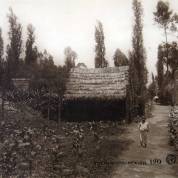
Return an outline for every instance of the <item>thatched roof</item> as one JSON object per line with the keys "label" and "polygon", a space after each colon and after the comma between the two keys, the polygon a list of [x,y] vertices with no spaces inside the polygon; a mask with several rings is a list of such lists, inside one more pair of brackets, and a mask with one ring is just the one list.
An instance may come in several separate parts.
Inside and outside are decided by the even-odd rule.
{"label": "thatched roof", "polygon": [[28,78],[13,78],[12,81],[14,86],[18,89],[25,90],[29,89],[29,87],[30,79]]}
{"label": "thatched roof", "polygon": [[66,84],[66,90],[64,96],[64,100],[81,99],[91,99],[95,98],[102,99],[122,99],[126,97],[126,86],[128,83],[128,66],[122,66],[124,67],[105,68],[87,69],[78,68],[74,68],[70,71],[68,80]]}

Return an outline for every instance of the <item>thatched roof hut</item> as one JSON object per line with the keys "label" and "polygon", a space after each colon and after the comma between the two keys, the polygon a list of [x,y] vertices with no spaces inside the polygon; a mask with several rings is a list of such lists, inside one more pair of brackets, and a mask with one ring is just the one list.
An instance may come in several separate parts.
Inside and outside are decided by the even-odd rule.
{"label": "thatched roof hut", "polygon": [[85,118],[89,114],[95,114],[100,111],[104,112],[106,111],[112,113],[112,109],[116,108],[114,109],[119,113],[123,106],[124,108],[127,94],[128,76],[128,66],[122,66],[124,67],[104,68],[88,69],[78,68],[74,68],[70,71],[68,80],[66,84],[66,90],[64,96],[64,110],[65,116],[71,114],[71,117],[74,117],[74,115],[79,115],[76,117],[81,117],[81,113]]}
{"label": "thatched roof hut", "polygon": [[120,99],[126,97],[126,86],[128,83],[128,68],[129,67],[125,66],[123,67],[107,68],[87,69],[75,68],[71,70],[69,75],[69,79],[66,86],[66,91],[64,97],[65,100],[80,99],[98,98],[101,99]]}

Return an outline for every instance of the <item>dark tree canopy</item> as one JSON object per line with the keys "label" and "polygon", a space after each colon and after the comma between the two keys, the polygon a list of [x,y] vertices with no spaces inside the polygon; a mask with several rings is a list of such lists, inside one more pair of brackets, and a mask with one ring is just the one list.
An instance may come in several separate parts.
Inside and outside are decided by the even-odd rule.
{"label": "dark tree canopy", "polygon": [[144,91],[147,80],[147,75],[146,77],[147,71],[145,63],[146,58],[145,49],[143,43],[143,28],[142,19],[143,11],[142,7],[141,2],[137,1],[139,0],[134,0],[133,3],[133,7],[135,19],[135,23],[134,25],[132,42],[133,52],[135,68],[136,68],[138,77],[140,82],[139,85],[139,94],[140,94]]}
{"label": "dark tree canopy", "polygon": [[2,31],[0,27],[0,62],[4,61],[3,60],[3,56],[4,52],[3,53],[4,48],[4,44],[2,36]]}
{"label": "dark tree canopy", "polygon": [[144,114],[145,98],[146,89],[147,77],[147,71],[145,63],[146,58],[144,45],[143,44],[143,31],[142,33],[143,28],[142,19],[143,11],[142,7],[141,2],[137,0],[133,0],[134,23],[133,32],[132,43],[131,62],[130,67],[130,71],[133,75],[131,77],[133,88],[134,97],[135,104],[138,104],[139,109],[139,113],[140,115]]}
{"label": "dark tree canopy", "polygon": [[2,31],[0,27],[0,85],[2,85],[2,81],[4,70],[4,60],[3,56],[4,52],[3,49],[4,51],[4,44],[2,36]]}
{"label": "dark tree canopy", "polygon": [[162,88],[162,84],[164,75],[163,60],[162,47],[163,46],[159,45],[158,50],[158,54],[157,69],[157,74],[158,86],[160,90]]}
{"label": "dark tree canopy", "polygon": [[160,101],[163,103],[167,102],[172,102],[171,99],[171,95],[173,87],[174,75],[175,70],[178,68],[178,56],[177,58],[178,52],[177,44],[176,42],[168,43],[168,31],[173,32],[177,31],[177,27],[176,24],[178,21],[178,15],[176,14],[171,10],[168,2],[164,2],[160,0],[157,4],[156,9],[154,13],[154,19],[161,28],[163,28],[165,37],[165,43],[160,44],[158,48],[158,59],[157,64],[158,84]]}
{"label": "dark tree canopy", "polygon": [[108,65],[108,63],[105,58],[105,50],[104,37],[103,26],[101,22],[99,21],[98,20],[97,26],[95,28],[95,39],[96,43],[95,48],[95,68],[100,68],[107,67]]}
{"label": "dark tree canopy", "polygon": [[33,64],[37,62],[38,55],[38,51],[36,46],[34,46],[35,41],[34,28],[30,23],[27,28],[27,35],[28,35],[26,43],[25,56],[25,63],[29,65],[29,64]]}
{"label": "dark tree canopy", "polygon": [[172,44],[169,44],[168,49],[168,53],[169,51],[168,56],[168,60],[171,72],[172,72],[172,76],[174,76],[174,72],[178,69],[178,46],[177,42],[172,42]]}
{"label": "dark tree canopy", "polygon": [[172,12],[173,14],[172,10],[170,10],[169,4],[168,2],[158,1],[156,9],[156,13],[155,11],[154,14],[155,18],[154,18],[156,22],[162,26],[167,29],[169,24],[172,22]]}
{"label": "dark tree canopy", "polygon": [[166,43],[168,44],[163,43],[159,45],[158,50],[158,62],[161,61],[162,61],[162,65],[165,67],[163,69],[167,67],[168,67],[166,71],[164,71],[164,73],[169,72],[173,73],[172,74],[172,78],[174,75],[175,70],[178,68],[178,46],[177,42],[172,41],[174,42],[170,43]]}
{"label": "dark tree canopy", "polygon": [[[165,47],[166,51],[165,51],[166,53],[165,58],[168,58],[166,59],[167,61],[169,57],[168,50],[168,30],[170,31],[174,31],[174,33],[177,29],[176,24],[178,18],[177,14],[173,14],[173,11],[171,10],[168,2],[164,2],[160,0],[160,2],[159,0],[157,4],[156,11],[154,13],[154,19],[156,23],[160,25],[161,28],[163,28],[165,37],[165,44],[166,42]],[[166,67],[168,72],[168,61],[167,63],[167,65]]]}
{"label": "dark tree canopy", "polygon": [[[172,95],[174,76],[175,72],[178,68],[178,46],[176,42],[171,42],[173,43],[166,43],[168,44],[163,43],[159,45],[158,49],[158,53],[157,70],[158,80],[159,96],[161,100],[161,102],[167,103],[172,102],[172,98],[171,95]],[[168,55],[168,59],[167,57]]]}
{"label": "dark tree canopy", "polygon": [[64,49],[65,61],[65,65],[68,70],[69,70],[74,67],[75,67],[75,61],[77,57],[77,53],[70,48],[72,47],[67,47]]}
{"label": "dark tree canopy", "polygon": [[153,74],[152,72],[152,81],[148,87],[148,90],[150,99],[152,99],[157,95],[157,91],[155,90],[157,90],[156,83],[156,78]]}
{"label": "dark tree canopy", "polygon": [[17,18],[12,9],[10,9],[10,13],[8,14],[9,28],[9,41],[10,41],[8,45],[7,46],[7,56],[8,74],[9,78],[14,77],[16,76],[20,66],[20,64],[22,61],[20,57],[22,50],[22,27],[20,23],[18,23]]}
{"label": "dark tree canopy", "polygon": [[129,64],[128,59],[124,53],[119,49],[116,49],[116,50],[113,57],[115,67],[116,66],[125,66]]}
{"label": "dark tree canopy", "polygon": [[77,66],[79,68],[87,68],[87,65],[84,63],[78,63]]}

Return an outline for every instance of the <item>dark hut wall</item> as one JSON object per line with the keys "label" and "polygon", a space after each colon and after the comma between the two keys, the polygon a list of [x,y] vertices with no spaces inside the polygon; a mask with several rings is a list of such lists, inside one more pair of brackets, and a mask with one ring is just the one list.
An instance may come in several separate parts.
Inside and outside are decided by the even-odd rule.
{"label": "dark hut wall", "polygon": [[88,99],[84,99],[82,100],[78,99],[76,100],[69,100],[64,102],[63,105],[62,116],[63,120],[74,121],[85,121],[85,120],[89,121],[96,120],[94,121],[107,120],[121,120],[126,117],[126,101],[124,100],[108,100]]}

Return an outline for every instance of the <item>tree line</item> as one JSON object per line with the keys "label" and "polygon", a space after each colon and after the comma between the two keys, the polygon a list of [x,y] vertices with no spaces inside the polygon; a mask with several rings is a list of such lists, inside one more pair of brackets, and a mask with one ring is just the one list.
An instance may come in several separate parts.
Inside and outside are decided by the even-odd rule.
{"label": "tree line", "polygon": [[[8,14],[9,30],[8,34],[9,42],[6,48],[6,52],[4,55],[4,47],[2,34],[0,29],[0,83],[2,88],[9,89],[11,88],[11,78],[30,78],[31,80],[30,86],[33,90],[37,90],[39,91],[44,90],[53,92],[58,93],[61,97],[65,90],[65,82],[68,75],[68,72],[71,68],[76,66],[75,61],[77,57],[77,53],[69,47],[65,48],[64,52],[65,56],[65,62],[64,66],[60,66],[55,65],[52,54],[51,56],[45,49],[42,53],[35,44],[35,28],[30,23],[27,28],[27,38],[25,44],[25,54],[23,54],[22,25],[18,21],[18,19],[14,13],[12,9],[10,9]],[[137,108],[137,112],[141,115],[144,114],[146,98],[145,93],[146,89],[147,77],[147,71],[145,63],[146,59],[146,52],[144,47],[143,38],[143,10],[141,2],[137,0],[133,0],[132,7],[134,14],[133,31],[132,44],[132,48],[129,52],[129,57],[127,58],[125,54],[118,48],[115,52],[113,56],[114,64],[116,66],[122,66],[129,65],[130,99],[130,104]],[[94,61],[95,65],[95,68],[99,68],[108,67],[109,64],[105,57],[105,44],[104,42],[105,38],[104,34],[103,25],[99,20],[95,28],[95,57]],[[133,110],[132,106],[130,109]]]}
{"label": "tree line", "polygon": [[60,90],[62,90],[62,85],[65,73],[71,68],[75,66],[75,60],[77,56],[76,52],[73,51],[70,47],[66,47],[64,51],[65,57],[65,66],[60,66],[55,65],[53,57],[47,50],[40,51],[36,45],[35,29],[31,23],[27,27],[27,38],[25,42],[25,47],[23,47],[22,25],[19,22],[17,17],[14,13],[11,7],[7,16],[9,24],[8,39],[9,43],[7,45],[5,50],[4,42],[2,35],[2,29],[0,29],[0,84],[1,88],[10,89],[12,88],[12,78],[30,78],[32,82],[31,83],[31,89],[49,89],[49,87],[56,90],[57,86],[54,85],[59,85]]}
{"label": "tree line", "polygon": [[169,104],[174,105],[175,103],[174,83],[175,79],[175,72],[178,68],[178,46],[177,41],[172,41],[171,43],[168,39],[168,34],[173,34],[177,32],[178,15],[170,9],[170,6],[168,2],[160,1],[159,0],[156,7],[156,11],[152,14],[154,14],[154,20],[163,31],[164,33],[165,41],[159,44],[158,48],[157,61],[156,67],[157,71],[157,75],[156,76],[152,75],[152,82],[149,87],[149,91],[150,91],[152,97],[156,95],[160,96],[159,97],[159,101],[163,104]]}
{"label": "tree line", "polygon": [[[125,54],[119,49],[116,49],[116,50],[113,57],[115,67],[116,66],[129,66],[129,84],[130,84],[128,89],[129,91],[129,109],[130,109],[129,113],[132,113],[133,116],[138,115],[144,115],[145,113],[145,105],[147,97],[146,93],[147,89],[146,87],[147,79],[147,70],[145,62],[146,62],[146,51],[144,47],[143,36],[143,8],[141,2],[137,0],[133,0],[132,7],[134,15],[133,30],[132,44],[132,48],[129,52],[129,57],[127,58]],[[95,28],[95,39],[96,43],[95,50],[96,53],[95,58],[95,68],[99,68],[108,67],[108,62],[105,58],[105,52],[104,37],[103,26],[102,24],[99,20],[98,23],[96,27]]]}

